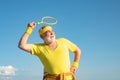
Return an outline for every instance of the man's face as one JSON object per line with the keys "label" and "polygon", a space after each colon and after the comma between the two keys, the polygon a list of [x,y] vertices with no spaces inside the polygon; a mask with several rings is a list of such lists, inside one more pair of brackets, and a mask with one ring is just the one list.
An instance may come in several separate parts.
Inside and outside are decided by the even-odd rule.
{"label": "man's face", "polygon": [[43,35],[42,33],[42,38],[46,44],[49,44],[53,42],[54,40],[55,42],[55,33],[51,30],[46,31]]}

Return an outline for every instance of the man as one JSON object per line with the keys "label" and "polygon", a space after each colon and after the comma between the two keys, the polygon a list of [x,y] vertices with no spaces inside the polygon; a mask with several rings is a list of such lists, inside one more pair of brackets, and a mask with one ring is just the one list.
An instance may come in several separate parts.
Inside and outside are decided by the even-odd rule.
{"label": "man", "polygon": [[[55,39],[55,34],[52,28],[53,27],[47,26],[45,26],[40,29],[39,32],[40,37],[43,39],[44,43],[32,44],[28,44],[27,42],[29,37],[36,25],[35,22],[30,22],[32,23],[29,23],[25,32],[21,38],[18,45],[19,48],[32,54],[38,56],[38,57],[42,63],[44,67],[44,75],[43,80],[75,80],[74,72],[77,70],[80,58],[81,52],[79,48],[74,44],[68,40],[64,38]],[[69,51],[73,52],[74,54],[74,60],[72,65],[70,65]]]}

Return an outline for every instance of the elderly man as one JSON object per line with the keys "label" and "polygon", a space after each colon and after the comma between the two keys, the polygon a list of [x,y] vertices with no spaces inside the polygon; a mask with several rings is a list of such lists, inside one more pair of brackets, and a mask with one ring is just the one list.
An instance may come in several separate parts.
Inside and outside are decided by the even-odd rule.
{"label": "elderly man", "polygon": [[[36,25],[35,22],[30,22],[32,23],[29,23],[25,32],[21,38],[18,45],[19,48],[32,54],[37,56],[40,60],[42,63],[44,67],[44,73],[43,80],[75,80],[74,72],[76,71],[79,65],[80,58],[81,54],[81,50],[74,44],[68,40],[64,38],[63,38],[56,39],[55,37],[55,33],[52,28],[51,26],[44,26],[39,30],[39,34],[41,38],[44,42],[45,43],[29,44],[27,42],[30,35],[34,29]],[[73,52],[74,54],[74,60],[72,65],[70,65],[70,61],[69,52]]]}

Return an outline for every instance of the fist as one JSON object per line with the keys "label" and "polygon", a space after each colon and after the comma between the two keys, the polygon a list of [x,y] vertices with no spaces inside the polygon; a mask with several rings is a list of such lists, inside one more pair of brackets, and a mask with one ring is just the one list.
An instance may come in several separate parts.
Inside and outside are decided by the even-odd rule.
{"label": "fist", "polygon": [[35,28],[36,24],[35,22],[30,22],[28,25],[29,28],[30,26],[33,30]]}
{"label": "fist", "polygon": [[72,73],[76,73],[75,72],[77,68],[73,66],[71,66],[70,70]]}

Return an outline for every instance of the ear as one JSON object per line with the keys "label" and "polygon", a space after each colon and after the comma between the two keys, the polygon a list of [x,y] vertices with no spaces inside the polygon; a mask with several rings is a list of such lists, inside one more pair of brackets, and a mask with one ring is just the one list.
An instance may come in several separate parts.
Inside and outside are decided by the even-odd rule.
{"label": "ear", "polygon": [[43,35],[41,35],[40,36],[43,40]]}

